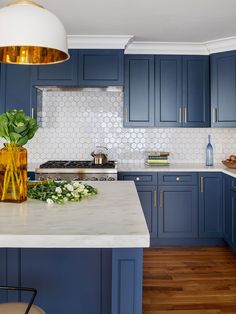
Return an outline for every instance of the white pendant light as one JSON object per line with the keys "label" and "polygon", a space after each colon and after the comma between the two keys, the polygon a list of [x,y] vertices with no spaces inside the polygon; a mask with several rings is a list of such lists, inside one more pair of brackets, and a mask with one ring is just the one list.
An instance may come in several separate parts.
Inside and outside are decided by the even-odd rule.
{"label": "white pendant light", "polygon": [[30,64],[34,65],[58,63],[67,60],[69,57],[67,45],[67,40],[65,28],[59,19],[52,13],[41,6],[31,1],[23,0],[19,0],[0,9],[0,62],[19,64]]}

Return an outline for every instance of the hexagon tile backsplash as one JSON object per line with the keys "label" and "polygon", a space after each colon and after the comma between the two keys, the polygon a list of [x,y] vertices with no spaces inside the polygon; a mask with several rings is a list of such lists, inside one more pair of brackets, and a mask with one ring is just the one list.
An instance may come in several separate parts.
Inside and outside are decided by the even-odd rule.
{"label": "hexagon tile backsplash", "polygon": [[214,152],[214,163],[219,162],[230,154],[236,153],[236,129],[162,128],[123,128],[123,92],[117,92],[89,90],[85,91],[44,91],[43,94],[42,128],[40,128],[34,139],[27,145],[29,152],[29,162],[42,162],[47,160],[60,159],[69,159],[86,160],[91,158],[90,154],[96,145],[104,145],[108,147],[109,151],[109,158],[117,160],[119,162],[137,162],[144,161],[145,157],[145,151],[152,150],[161,150],[170,151],[170,162],[179,163],[188,162],[205,163],[205,149],[207,142],[207,135],[211,133]]}

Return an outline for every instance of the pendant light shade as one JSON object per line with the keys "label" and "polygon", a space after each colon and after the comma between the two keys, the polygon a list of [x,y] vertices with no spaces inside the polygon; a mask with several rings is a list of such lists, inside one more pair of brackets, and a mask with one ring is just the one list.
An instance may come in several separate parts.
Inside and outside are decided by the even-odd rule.
{"label": "pendant light shade", "polygon": [[69,58],[66,33],[64,26],[56,16],[41,6],[31,1],[20,0],[0,9],[0,62],[31,65],[50,64],[62,62]]}

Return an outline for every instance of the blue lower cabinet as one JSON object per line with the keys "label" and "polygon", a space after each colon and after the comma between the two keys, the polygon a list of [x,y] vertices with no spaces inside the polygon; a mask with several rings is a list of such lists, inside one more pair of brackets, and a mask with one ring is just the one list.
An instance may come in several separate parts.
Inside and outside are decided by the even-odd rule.
{"label": "blue lower cabinet", "polygon": [[199,182],[200,186],[199,193],[199,238],[221,238],[223,231],[223,197],[222,174],[220,173],[199,173]]}
{"label": "blue lower cabinet", "polygon": [[175,239],[182,238],[197,238],[198,234],[198,213],[197,186],[163,186],[158,188],[159,195],[158,218],[158,238],[171,238]]}
{"label": "blue lower cabinet", "polygon": [[157,190],[156,186],[137,186],[137,190],[140,200],[144,214],[148,228],[150,233],[150,237],[152,238],[156,238],[157,236]]}
{"label": "blue lower cabinet", "polygon": [[232,245],[236,250],[236,191],[231,190],[231,209],[232,217],[231,215],[232,219]]}
{"label": "blue lower cabinet", "polygon": [[[1,248],[0,251],[0,284],[1,286],[5,286],[7,283],[7,249],[3,248]],[[0,303],[7,302],[7,292],[5,291],[0,291]]]}
{"label": "blue lower cabinet", "polygon": [[231,177],[227,175],[225,175],[223,181],[224,194],[223,211],[223,233],[224,239],[230,246],[232,243],[232,217],[231,198]]}

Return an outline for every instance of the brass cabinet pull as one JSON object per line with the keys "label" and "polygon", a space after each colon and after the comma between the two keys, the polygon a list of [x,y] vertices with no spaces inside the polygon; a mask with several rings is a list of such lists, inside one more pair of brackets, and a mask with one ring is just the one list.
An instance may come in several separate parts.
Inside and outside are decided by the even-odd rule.
{"label": "brass cabinet pull", "polygon": [[34,118],[34,107],[32,107],[31,110],[31,118]]}
{"label": "brass cabinet pull", "polygon": [[184,122],[186,125],[187,121],[187,107],[184,107]]}
{"label": "brass cabinet pull", "polygon": [[157,193],[158,192],[154,191],[154,208],[158,207],[157,206]]}
{"label": "brass cabinet pull", "polygon": [[180,177],[176,177],[176,181],[180,181]]}
{"label": "brass cabinet pull", "polygon": [[164,192],[160,191],[160,203],[159,204],[161,209],[163,206],[163,193]]}
{"label": "brass cabinet pull", "polygon": [[138,177],[136,177],[136,181],[140,181],[140,178]]}
{"label": "brass cabinet pull", "polygon": [[179,110],[179,123],[182,124],[182,107],[180,107]]}
{"label": "brass cabinet pull", "polygon": [[217,122],[217,108],[213,108],[213,113],[212,111],[213,115],[213,119],[212,119],[214,124],[215,123]]}
{"label": "brass cabinet pull", "polygon": [[204,191],[204,179],[201,175],[200,180],[200,192],[203,193]]}

